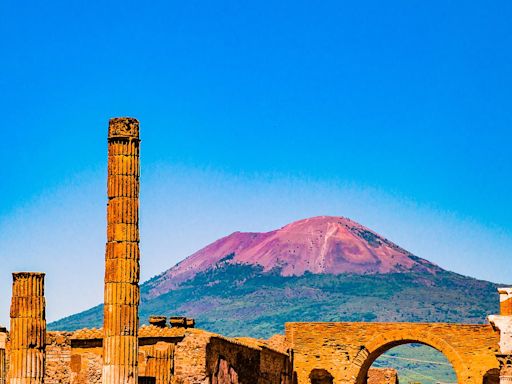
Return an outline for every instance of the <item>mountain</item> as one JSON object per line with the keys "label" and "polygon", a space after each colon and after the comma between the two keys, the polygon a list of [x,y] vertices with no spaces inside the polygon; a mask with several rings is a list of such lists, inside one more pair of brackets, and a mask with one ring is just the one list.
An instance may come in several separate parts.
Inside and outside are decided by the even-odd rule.
{"label": "mountain", "polygon": [[431,274],[441,269],[432,263],[418,258],[367,228],[347,218],[324,216],[297,221],[280,229],[264,233],[248,233],[236,232],[213,243],[195,253],[164,273],[148,285],[152,288],[148,291],[151,298],[169,291],[198,274],[207,270],[223,261],[229,264],[259,265],[265,273],[276,269],[281,276],[301,276],[308,272],[315,274],[339,274],[344,273],[367,274],[415,271]]}
{"label": "mountain", "polygon": [[[150,314],[185,315],[196,318],[198,326],[227,335],[247,335],[264,338],[282,330],[285,321],[447,321],[473,323],[483,322],[487,314],[498,313],[498,301],[495,284],[463,276],[446,270],[403,249],[369,229],[347,218],[323,216],[298,221],[267,233],[250,233],[236,232],[205,247],[168,270],[141,285],[141,321],[145,321]],[[101,326],[102,308],[98,306],[50,324],[51,329],[75,329],[83,327]]]}

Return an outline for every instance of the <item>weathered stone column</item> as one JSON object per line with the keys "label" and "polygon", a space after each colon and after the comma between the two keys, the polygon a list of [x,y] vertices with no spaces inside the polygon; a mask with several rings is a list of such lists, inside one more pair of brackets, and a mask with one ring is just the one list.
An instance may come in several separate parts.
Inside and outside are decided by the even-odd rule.
{"label": "weathered stone column", "polygon": [[498,291],[500,295],[500,315],[492,315],[487,317],[494,329],[500,332],[500,340],[499,345],[500,349],[500,353],[496,355],[500,365],[500,384],[512,384],[512,288],[499,288]]}
{"label": "weathered stone column", "polygon": [[11,317],[9,367],[9,384],[43,384],[45,361],[46,327],[44,289],[44,273],[25,272],[13,273],[13,284],[10,317]]}
{"label": "weathered stone column", "polygon": [[139,231],[138,227],[139,185],[139,122],[132,118],[114,118],[109,121],[108,144],[108,176],[107,235],[104,298],[103,384],[138,384],[138,334],[139,276]]}
{"label": "weathered stone column", "polygon": [[0,326],[0,384],[6,384],[6,372],[7,374],[6,365],[6,350],[7,332],[6,328],[2,326]]}

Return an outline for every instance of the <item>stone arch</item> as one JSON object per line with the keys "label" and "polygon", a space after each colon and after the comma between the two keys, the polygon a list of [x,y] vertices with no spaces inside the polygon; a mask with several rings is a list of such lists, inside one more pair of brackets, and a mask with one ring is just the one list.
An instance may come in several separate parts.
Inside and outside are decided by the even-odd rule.
{"label": "stone arch", "polygon": [[454,347],[440,337],[427,332],[422,332],[421,334],[404,329],[400,330],[390,331],[382,334],[372,339],[363,346],[353,361],[349,369],[348,376],[353,384],[364,384],[369,369],[375,360],[386,351],[400,345],[414,343],[423,344],[431,347],[444,354],[452,366],[456,374],[458,383],[468,383],[469,370],[460,356]]}

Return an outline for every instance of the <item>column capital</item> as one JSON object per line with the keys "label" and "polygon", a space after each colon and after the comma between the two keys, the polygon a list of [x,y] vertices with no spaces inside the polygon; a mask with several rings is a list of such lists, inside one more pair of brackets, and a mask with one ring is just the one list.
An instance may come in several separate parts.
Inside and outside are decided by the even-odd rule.
{"label": "column capital", "polygon": [[500,382],[509,382],[509,380],[512,384],[512,354],[496,354],[496,357],[499,363],[500,367]]}
{"label": "column capital", "polygon": [[25,271],[21,272],[12,272],[13,278],[19,278],[38,277],[44,277],[46,273],[42,272],[28,272]]}
{"label": "column capital", "polygon": [[109,121],[108,139],[117,138],[126,138],[139,139],[139,122],[137,119],[129,117],[120,117],[116,118],[111,118]]}

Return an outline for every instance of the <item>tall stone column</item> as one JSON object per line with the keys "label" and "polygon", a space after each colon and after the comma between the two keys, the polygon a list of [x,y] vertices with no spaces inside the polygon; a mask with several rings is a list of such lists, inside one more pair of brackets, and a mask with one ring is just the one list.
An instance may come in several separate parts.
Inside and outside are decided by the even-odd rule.
{"label": "tall stone column", "polygon": [[10,338],[9,371],[9,384],[43,384],[45,361],[46,329],[44,287],[44,273],[26,272],[13,273],[13,281],[12,298],[10,315],[11,319]]}
{"label": "tall stone column", "polygon": [[6,347],[7,335],[7,331],[5,327],[0,326],[0,384],[6,384],[6,372],[7,374],[6,365]]}
{"label": "tall stone column", "polygon": [[104,298],[103,378],[103,384],[138,384],[138,308],[140,296],[139,289],[139,240],[138,217],[139,195],[139,122],[132,118],[114,118],[109,121],[108,144],[108,175],[107,235]]}

